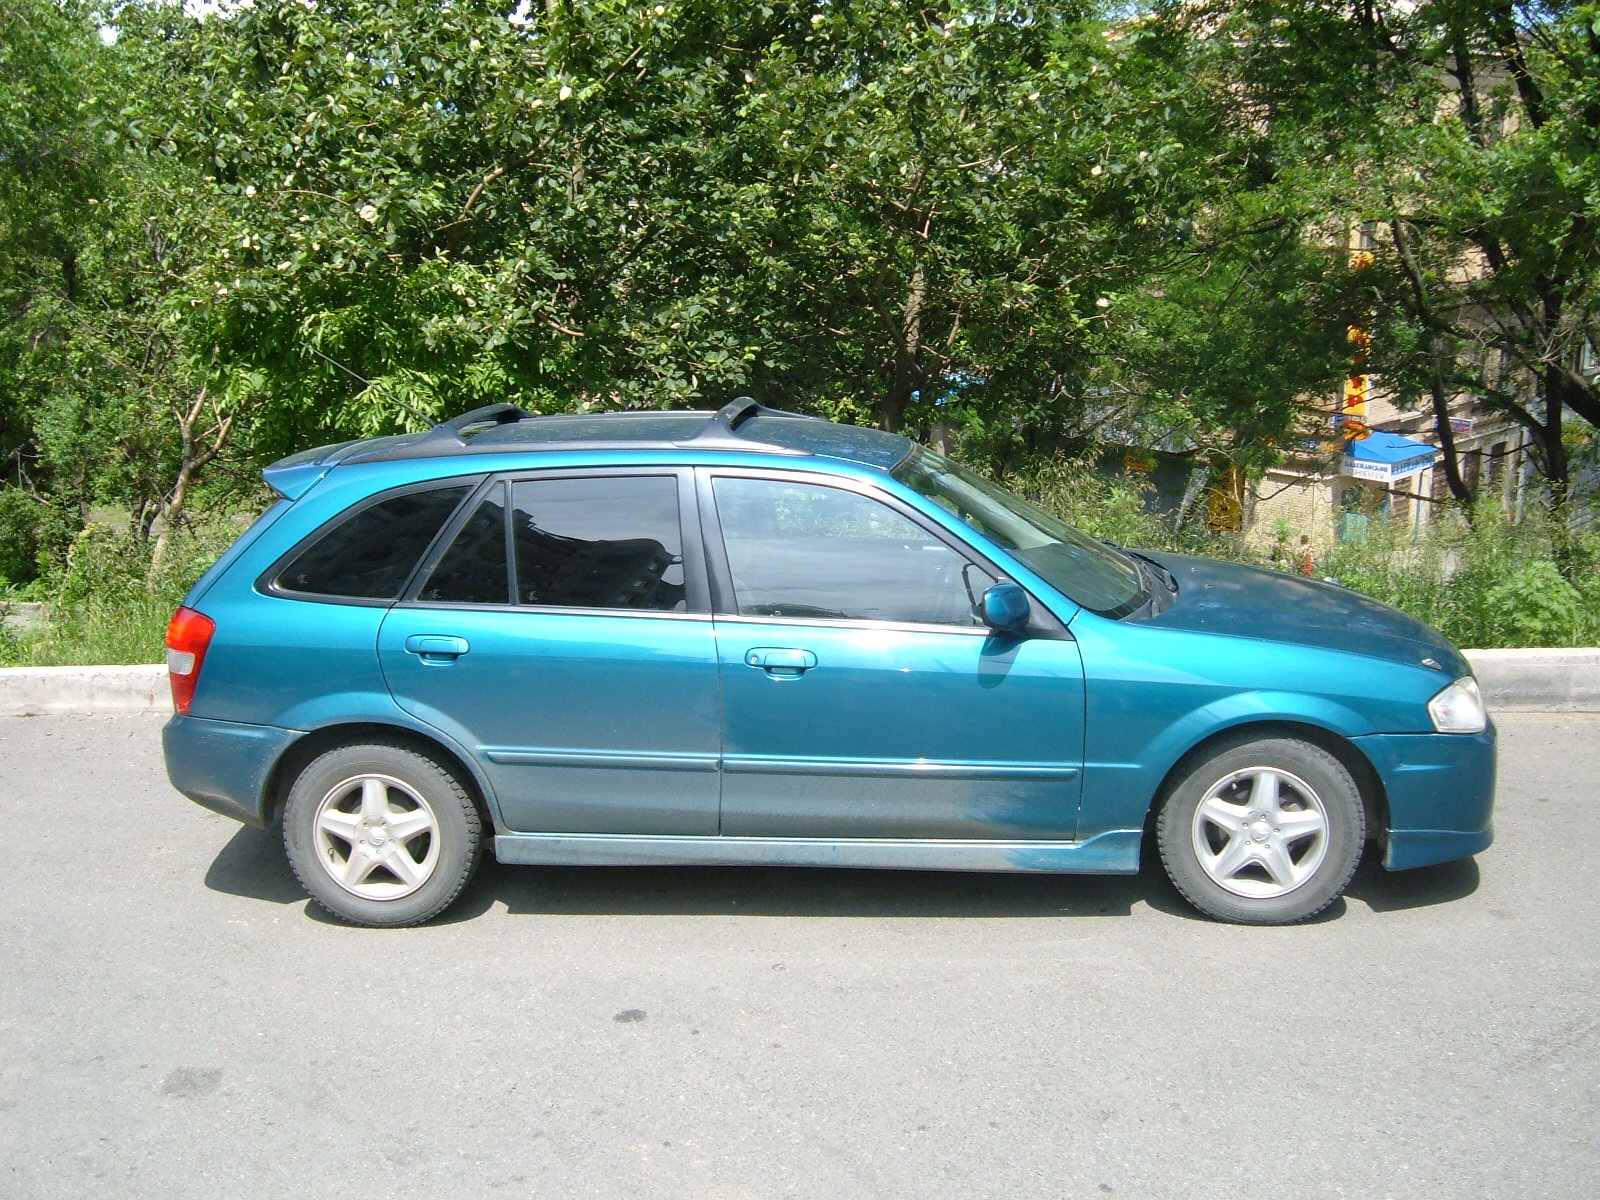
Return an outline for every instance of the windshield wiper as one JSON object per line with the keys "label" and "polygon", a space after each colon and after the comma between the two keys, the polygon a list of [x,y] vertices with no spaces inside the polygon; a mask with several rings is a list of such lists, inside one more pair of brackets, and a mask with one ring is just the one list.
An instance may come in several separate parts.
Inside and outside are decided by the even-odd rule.
{"label": "windshield wiper", "polygon": [[1137,551],[1122,549],[1122,553],[1134,559],[1141,564],[1147,564],[1150,573],[1158,577],[1169,592],[1176,596],[1179,589],[1176,578],[1170,570],[1156,560]]}

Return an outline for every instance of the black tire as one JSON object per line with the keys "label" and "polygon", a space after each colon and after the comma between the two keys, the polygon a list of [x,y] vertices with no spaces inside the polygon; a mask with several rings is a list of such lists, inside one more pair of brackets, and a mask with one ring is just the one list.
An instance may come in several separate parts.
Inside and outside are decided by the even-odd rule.
{"label": "black tire", "polygon": [[292,785],[284,807],[283,834],[288,859],[303,888],[320,906],[338,918],[357,925],[394,927],[418,924],[438,915],[455,900],[475,871],[483,849],[483,823],[472,797],[453,771],[424,753],[399,743],[375,742],[337,747],[309,762]]}
{"label": "black tire", "polygon": [[1273,925],[1302,921],[1323,910],[1343,893],[1359,861],[1365,838],[1365,818],[1359,790],[1349,771],[1336,757],[1316,745],[1293,738],[1271,738],[1226,745],[1190,769],[1168,792],[1158,813],[1157,840],[1162,862],[1175,887],[1200,911],[1219,920],[1244,924]]}

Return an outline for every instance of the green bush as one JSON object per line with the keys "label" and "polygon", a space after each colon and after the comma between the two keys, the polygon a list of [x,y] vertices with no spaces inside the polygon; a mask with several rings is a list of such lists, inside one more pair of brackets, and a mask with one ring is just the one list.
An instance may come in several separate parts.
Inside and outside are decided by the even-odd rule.
{"label": "green bush", "polygon": [[1533,561],[1520,564],[1506,577],[1488,588],[1485,595],[1485,609],[1496,616],[1499,626],[1495,642],[1516,646],[1549,646],[1572,645],[1586,639],[1583,630],[1592,624],[1592,614],[1586,614],[1582,595],[1560,573],[1553,562]]}
{"label": "green bush", "polygon": [[1089,460],[1054,456],[1038,459],[1002,478],[1003,485],[1088,534],[1124,546],[1251,561],[1261,557],[1245,549],[1241,536],[1216,534],[1190,525],[1175,528],[1170,517],[1146,507],[1154,488],[1143,475],[1106,476]]}
{"label": "green bush", "polygon": [[[1487,502],[1466,522],[1457,512],[1440,513],[1415,542],[1409,530],[1376,533],[1363,542],[1336,546],[1319,565],[1318,573],[1388,603],[1437,628],[1458,645],[1472,647],[1600,645],[1600,530],[1562,536],[1549,512],[1531,504],[1521,524],[1511,524],[1496,504]],[[1090,461],[1055,458],[1036,461],[1006,477],[1005,484],[1088,533],[1124,545],[1264,563],[1265,555],[1249,550],[1238,536],[1218,535],[1192,526],[1174,530],[1167,518],[1145,509],[1149,486],[1142,477],[1108,477],[1099,472]],[[1565,572],[1554,561],[1558,544],[1569,544],[1570,561]],[[1291,529],[1277,528],[1279,539],[1288,544]]]}
{"label": "green bush", "polygon": [[151,573],[152,542],[135,532],[103,525],[89,525],[71,544],[64,571],[50,580],[44,597],[50,604],[50,620],[38,630],[0,634],[0,665],[54,665],[155,663],[163,658],[166,624],[187,590],[241,532],[238,522],[226,517],[206,517],[184,527],[171,540],[161,569]]}
{"label": "green bush", "polygon": [[[1415,545],[1405,537],[1374,537],[1363,543],[1337,547],[1327,558],[1323,569],[1342,583],[1398,607],[1439,629],[1457,645],[1479,647],[1600,645],[1600,540],[1589,534],[1560,538],[1553,518],[1540,508],[1530,508],[1521,524],[1511,524],[1493,503],[1480,507],[1470,525],[1455,514],[1439,515]],[[1571,561],[1565,574],[1555,562],[1557,545],[1569,542]]]}
{"label": "green bush", "polygon": [[68,550],[64,572],[55,581],[50,599],[57,608],[71,608],[101,604],[116,604],[144,591],[149,564],[149,541],[128,531],[101,524],[91,524],[80,532]]}
{"label": "green bush", "polygon": [[17,589],[34,582],[40,574],[42,565],[57,556],[70,539],[70,528],[59,511],[18,487],[0,486],[0,590]]}

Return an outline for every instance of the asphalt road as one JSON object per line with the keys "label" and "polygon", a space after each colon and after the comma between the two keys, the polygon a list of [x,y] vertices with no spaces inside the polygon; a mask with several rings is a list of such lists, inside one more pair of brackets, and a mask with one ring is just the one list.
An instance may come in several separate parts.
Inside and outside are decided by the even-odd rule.
{"label": "asphalt road", "polygon": [[0,1197],[541,1197],[1177,1197],[1596,1197],[1600,1177],[1600,716],[1505,716],[1497,845],[1474,862],[1396,875],[1365,869],[1325,920],[1285,930],[1224,927],[1194,918],[1159,880],[728,869],[485,869],[459,908],[431,928],[372,932],[330,923],[301,897],[274,838],[193,807],[170,790],[159,765],[158,717],[0,719],[0,913]]}

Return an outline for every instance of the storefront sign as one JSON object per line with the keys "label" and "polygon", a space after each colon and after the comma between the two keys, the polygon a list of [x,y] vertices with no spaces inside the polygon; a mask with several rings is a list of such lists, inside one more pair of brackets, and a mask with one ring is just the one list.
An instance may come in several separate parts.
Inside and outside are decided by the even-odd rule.
{"label": "storefront sign", "polygon": [[1342,459],[1341,474],[1359,479],[1384,483],[1394,483],[1417,475],[1428,468],[1434,460],[1433,454],[1393,463],[1370,461],[1347,454]]}

